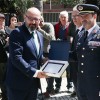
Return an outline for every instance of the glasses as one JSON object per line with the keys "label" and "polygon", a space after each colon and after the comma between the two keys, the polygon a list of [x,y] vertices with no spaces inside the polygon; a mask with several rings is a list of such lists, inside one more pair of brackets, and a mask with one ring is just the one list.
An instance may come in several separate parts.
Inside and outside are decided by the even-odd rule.
{"label": "glasses", "polygon": [[72,18],[73,19],[77,18],[81,15],[73,15]]}
{"label": "glasses", "polygon": [[28,16],[26,15],[27,18],[31,21],[35,20],[36,22],[40,21],[40,19],[33,17]]}

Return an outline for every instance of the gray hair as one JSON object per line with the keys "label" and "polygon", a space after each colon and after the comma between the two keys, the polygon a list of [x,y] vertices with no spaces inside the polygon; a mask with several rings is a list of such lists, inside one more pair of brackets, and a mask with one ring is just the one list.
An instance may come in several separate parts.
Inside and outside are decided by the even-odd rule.
{"label": "gray hair", "polygon": [[59,19],[61,16],[65,16],[68,17],[68,12],[66,11],[61,11],[59,15]]}

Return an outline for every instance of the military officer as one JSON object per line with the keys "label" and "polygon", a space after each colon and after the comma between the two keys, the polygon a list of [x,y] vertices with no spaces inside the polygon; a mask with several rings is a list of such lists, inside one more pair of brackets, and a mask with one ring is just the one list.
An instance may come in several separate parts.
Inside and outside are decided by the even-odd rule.
{"label": "military officer", "polygon": [[75,51],[76,44],[78,40],[81,36],[81,34],[80,34],[84,29],[82,23],[82,19],[80,15],[79,16],[79,11],[75,8],[77,8],[77,4],[73,9],[72,14],[72,19],[74,24],[76,28],[75,32],[74,30],[74,34],[73,41],[71,46],[70,59],[71,59],[69,65],[70,63],[70,74],[72,81],[74,85],[74,90],[72,94],[71,93],[71,97],[72,97],[76,96],[77,82],[77,76],[78,64],[76,50]]}
{"label": "military officer", "polygon": [[82,32],[82,35],[80,39],[78,39],[77,46],[76,46],[78,61],[78,81],[77,85],[78,93],[78,100],[100,100],[100,28],[97,24],[96,22],[97,16],[97,12],[98,14],[99,8],[97,6],[89,4],[79,4],[77,7],[77,9],[82,18],[82,23],[86,31],[85,30],[83,34]]}

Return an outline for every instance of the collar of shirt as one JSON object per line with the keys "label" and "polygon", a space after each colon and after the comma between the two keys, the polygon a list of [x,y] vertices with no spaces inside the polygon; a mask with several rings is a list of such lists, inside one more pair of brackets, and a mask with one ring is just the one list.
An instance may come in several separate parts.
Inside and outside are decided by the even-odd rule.
{"label": "collar of shirt", "polygon": [[81,31],[83,27],[83,25],[78,28],[80,31]]}
{"label": "collar of shirt", "polygon": [[36,30],[32,31],[31,31],[28,29],[31,35],[34,31],[34,34],[36,34]]}
{"label": "collar of shirt", "polygon": [[77,28],[76,29],[76,30],[79,29],[78,35],[81,30],[82,30],[83,26],[84,25],[81,26]]}
{"label": "collar of shirt", "polygon": [[93,27],[86,31],[88,31],[88,37],[92,31],[97,24],[96,23]]}

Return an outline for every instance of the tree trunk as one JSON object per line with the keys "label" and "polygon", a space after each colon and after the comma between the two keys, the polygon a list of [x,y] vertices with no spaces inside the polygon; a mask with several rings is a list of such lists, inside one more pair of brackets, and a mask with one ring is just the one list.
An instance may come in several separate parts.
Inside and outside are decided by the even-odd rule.
{"label": "tree trunk", "polygon": [[35,2],[35,7],[37,7],[42,13],[43,11],[43,0],[34,0]]}

